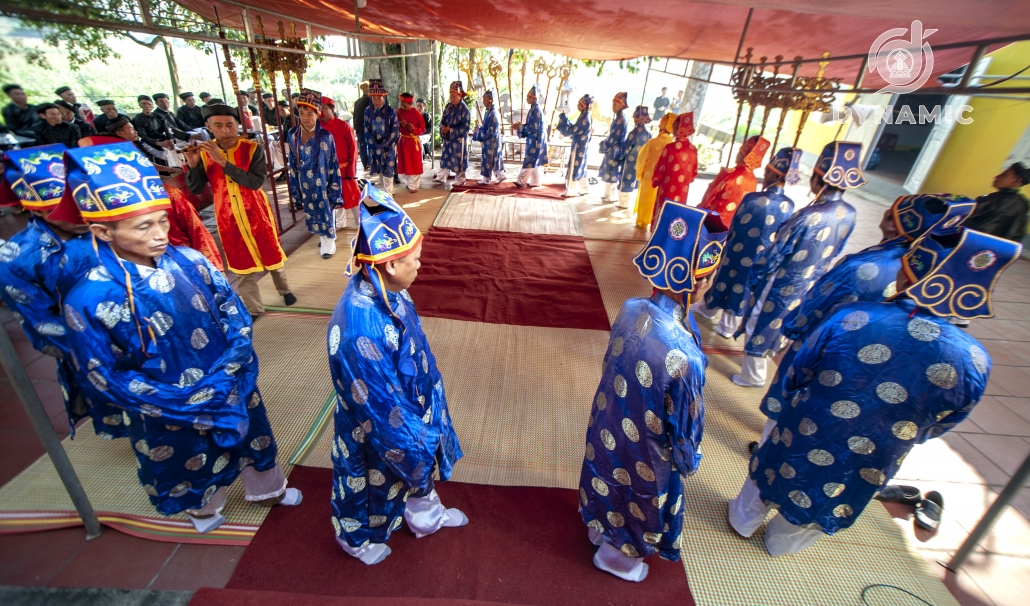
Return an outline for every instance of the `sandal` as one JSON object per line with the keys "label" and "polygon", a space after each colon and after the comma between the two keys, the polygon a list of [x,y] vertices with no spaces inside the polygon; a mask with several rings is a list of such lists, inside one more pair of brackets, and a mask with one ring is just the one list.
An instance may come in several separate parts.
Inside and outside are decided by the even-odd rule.
{"label": "sandal", "polygon": [[943,497],[938,491],[930,491],[925,497],[916,507],[915,514],[915,524],[919,527],[929,531],[936,531],[939,527],[943,510]]}
{"label": "sandal", "polygon": [[913,506],[919,505],[924,500],[918,488],[912,486],[900,485],[888,485],[882,489],[875,498],[882,502],[895,502]]}

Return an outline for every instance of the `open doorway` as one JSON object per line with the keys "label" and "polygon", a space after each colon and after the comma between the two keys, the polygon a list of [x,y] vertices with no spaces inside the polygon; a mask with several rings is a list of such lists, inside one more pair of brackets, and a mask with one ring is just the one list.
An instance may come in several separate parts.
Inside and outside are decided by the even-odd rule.
{"label": "open doorway", "polygon": [[[900,188],[906,181],[915,164],[935,125],[930,119],[924,124],[919,124],[919,109],[921,105],[931,112],[935,106],[943,107],[947,99],[947,95],[919,94],[905,94],[897,97],[893,106],[893,118],[890,124],[884,124],[876,141],[873,142],[873,151],[868,155],[865,170],[866,174]],[[915,125],[906,119],[899,124],[897,120],[906,106],[911,110]]]}

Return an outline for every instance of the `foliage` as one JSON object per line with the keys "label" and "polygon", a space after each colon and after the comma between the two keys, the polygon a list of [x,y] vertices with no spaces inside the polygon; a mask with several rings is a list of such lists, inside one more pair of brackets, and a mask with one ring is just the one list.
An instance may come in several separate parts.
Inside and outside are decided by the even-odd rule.
{"label": "foliage", "polygon": [[[618,68],[632,74],[639,73],[642,65],[647,61],[648,57],[637,57],[639,58],[620,60],[618,62]],[[593,69],[596,68],[597,72],[597,76],[601,77],[608,62],[609,61],[585,60],[579,60],[585,67]]]}
{"label": "foliage", "polygon": [[20,40],[9,41],[8,39],[0,38],[0,81],[7,82],[12,80],[11,71],[12,59],[15,57],[21,57],[27,64],[39,66],[45,69],[52,69],[45,52],[40,49],[27,46]]}
{"label": "foliage", "polygon": [[697,150],[698,165],[700,169],[707,169],[712,166],[716,166],[720,163],[721,152],[717,146],[704,140],[699,139],[694,143]]}

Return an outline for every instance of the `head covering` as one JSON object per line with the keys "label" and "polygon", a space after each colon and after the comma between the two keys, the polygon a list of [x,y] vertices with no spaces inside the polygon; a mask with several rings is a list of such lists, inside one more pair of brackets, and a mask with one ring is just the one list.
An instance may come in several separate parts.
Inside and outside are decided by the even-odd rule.
{"label": "head covering", "polygon": [[107,105],[114,105],[116,104],[114,100],[108,99],[102,99],[98,101],[97,100],[97,105],[101,107]]}
{"label": "head covering", "polygon": [[695,131],[693,123],[693,112],[686,112],[677,116],[673,129],[674,136],[676,140],[685,139],[694,133]]}
{"label": "head covering", "polygon": [[383,81],[380,79],[369,79],[369,85],[367,94],[370,96],[387,96],[388,92],[384,85]]}
{"label": "head covering", "polygon": [[31,210],[47,210],[57,206],[65,189],[65,168],[63,162],[63,156],[66,146],[62,144],[54,144],[44,146],[9,150],[4,153],[4,177],[24,208]]}
{"label": "head covering", "polygon": [[238,114],[236,108],[226,105],[223,103],[212,103],[202,107],[202,116],[205,120],[213,116],[230,116],[238,120]]}
{"label": "head covering", "polygon": [[297,105],[302,105],[311,108],[317,112],[321,110],[322,100],[322,94],[318,91],[304,88],[296,102]]}
{"label": "head covering", "polygon": [[614,96],[614,100],[621,102],[623,108],[628,107],[628,92],[619,92]]}
{"label": "head covering", "polygon": [[213,96],[209,93],[205,92],[201,92],[199,95],[202,99],[205,97],[211,98],[209,97]]}
{"label": "head covering", "polygon": [[116,133],[120,129],[131,122],[127,117],[123,116],[109,123],[105,129],[107,133]]}
{"label": "head covering", "polygon": [[414,100],[414,96],[412,93],[406,92],[402,92],[399,96],[400,101],[413,102]]}
{"label": "head covering", "polygon": [[592,104],[594,100],[592,96],[588,94],[584,94],[579,101],[586,105],[588,110]]}
{"label": "head covering", "polygon": [[771,146],[771,142],[757,135],[749,138],[742,144],[741,149],[743,156],[743,164],[752,171],[760,166],[765,154]]}
{"label": "head covering", "polygon": [[42,113],[50,109],[56,109],[59,107],[53,103],[43,103],[36,105],[34,109],[38,113]]}
{"label": "head covering", "polygon": [[1022,163],[1017,161],[1012,164],[1009,168],[1015,172],[1021,179],[1024,185],[1030,183],[1030,167]]}
{"label": "head covering", "polygon": [[62,99],[54,100],[54,105],[66,109],[70,111],[75,112],[76,107],[72,104]]}
{"label": "head covering", "polygon": [[533,97],[535,99],[538,95],[538,90],[539,84],[533,84],[527,94],[527,96]]}
{"label": "head covering", "polygon": [[488,99],[491,101],[495,100],[494,99],[494,91],[491,89],[487,89],[484,93],[482,97],[484,101]]}
{"label": "head covering", "polygon": [[194,96],[192,92],[183,92],[178,95],[180,99],[184,101],[188,98]]}
{"label": "head covering", "polygon": [[425,100],[421,98],[417,98],[419,99],[416,99],[416,104],[419,103],[425,104]]}
{"label": "head covering", "polygon": [[767,186],[775,182],[782,180],[791,185],[797,184],[800,180],[799,168],[801,158],[803,154],[801,149],[789,147],[783,147],[772,156],[765,170],[765,183]]}
{"label": "head covering", "polygon": [[55,90],[55,94],[59,96],[66,92],[70,91],[72,89],[68,86],[62,86]]}
{"label": "head covering", "polygon": [[1002,272],[1020,256],[1022,244],[961,227],[956,230],[939,225],[930,230],[912,244],[911,248],[902,258],[902,269],[911,284],[904,292],[920,306],[939,316],[952,316],[969,319],[993,316],[992,291]]}
{"label": "head covering", "polygon": [[262,94],[262,99],[272,98],[274,97],[273,93],[269,92],[266,92]]}
{"label": "head covering", "polygon": [[668,111],[660,120],[659,125],[659,133],[664,132],[670,134],[674,133],[674,128],[675,122],[679,115]]}
{"label": "head covering", "polygon": [[288,101],[284,100],[279,100],[277,104],[281,107],[290,107],[290,105]]}
{"label": "head covering", "polygon": [[644,247],[633,260],[641,275],[656,288],[670,290],[677,293],[694,291],[696,280],[714,271],[719,263],[728,233],[717,213],[685,205],[668,199],[662,206],[653,234]]}
{"label": "head covering", "polygon": [[137,99],[138,103],[139,102],[145,101],[144,100],[153,102],[153,100],[150,96],[146,95],[139,95]]}
{"label": "head covering", "polygon": [[651,120],[649,113],[649,107],[642,105],[636,107],[633,114],[633,118],[636,120],[641,118],[645,119],[645,122],[650,122]]}
{"label": "head covering", "polygon": [[167,99],[170,97],[165,93],[157,93],[152,96],[152,99],[155,101],[161,99]]}
{"label": "head covering", "polygon": [[463,97],[467,96],[463,88],[462,82],[460,80],[456,80],[451,82],[449,86],[449,92],[455,92],[459,93]]}
{"label": "head covering", "polygon": [[224,105],[224,100],[217,98],[209,97],[209,98],[205,103],[205,105]]}
{"label": "head covering", "polygon": [[153,165],[130,141],[114,144],[72,149],[65,151],[64,161],[67,174],[67,186],[71,194],[62,201],[61,206],[52,216],[64,221],[73,218],[76,210],[83,220],[94,222],[112,222],[170,208],[171,204],[160,177]]}
{"label": "head covering", "polygon": [[416,225],[388,193],[369,184],[365,184],[360,209],[361,225],[356,240],[355,256],[358,263],[374,265],[405,256],[411,252],[422,239],[422,234]]}
{"label": "head covering", "polygon": [[945,235],[949,229],[953,231],[975,210],[976,202],[964,196],[949,194],[919,194],[899,197],[891,207],[892,220],[900,235],[911,241],[915,240],[934,227],[936,235]]}
{"label": "head covering", "polygon": [[861,144],[848,142],[831,142],[825,146],[813,170],[814,174],[819,176],[825,184],[840,189],[846,189],[858,187],[866,183],[859,165],[859,158],[861,150]]}

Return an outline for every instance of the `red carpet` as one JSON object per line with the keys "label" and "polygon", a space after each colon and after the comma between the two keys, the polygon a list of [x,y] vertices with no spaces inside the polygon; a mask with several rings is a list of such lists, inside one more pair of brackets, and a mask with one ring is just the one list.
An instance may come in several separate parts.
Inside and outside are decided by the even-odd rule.
{"label": "red carpet", "polygon": [[[681,563],[649,558],[650,572],[644,583],[628,583],[594,568],[591,561],[593,551],[577,509],[579,495],[573,490],[527,487],[507,487],[441,482],[436,487],[445,505],[462,509],[470,519],[469,525],[417,539],[403,525],[389,540],[393,553],[382,563],[369,567],[343,553],[335,541],[330,520],[331,470],[296,466],[289,477],[290,484],[305,492],[302,506],[273,508],[241,559],[226,588],[351,597],[386,598],[434,598],[452,600],[470,600],[539,606],[580,605],[639,605],[660,603],[687,606],[694,604]],[[380,605],[409,603],[390,601],[368,601]],[[274,602],[237,602],[259,606]],[[321,604],[298,601],[276,603]],[[196,604],[225,603],[210,601]]]}
{"label": "red carpet", "polygon": [[539,198],[562,199],[566,189],[564,184],[549,184],[536,187],[517,187],[513,181],[506,181],[499,184],[481,185],[470,179],[463,185],[454,185],[451,191],[455,193],[466,193],[502,196],[532,197]]}
{"label": "red carpet", "polygon": [[343,597],[250,590],[201,588],[191,599],[187,606],[492,606],[498,603],[470,600],[407,598],[393,598]]}
{"label": "red carpet", "polygon": [[609,320],[583,239],[575,236],[544,235],[434,227],[426,236],[418,277],[409,290],[420,315],[488,323],[563,328],[610,330]]}

